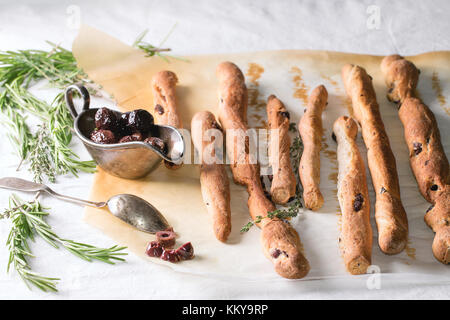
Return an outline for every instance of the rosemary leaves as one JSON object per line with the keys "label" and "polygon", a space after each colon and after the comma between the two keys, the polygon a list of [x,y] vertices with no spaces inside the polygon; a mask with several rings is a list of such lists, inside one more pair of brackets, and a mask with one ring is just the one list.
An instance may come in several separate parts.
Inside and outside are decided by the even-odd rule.
{"label": "rosemary leaves", "polygon": [[13,267],[30,289],[32,285],[44,291],[57,291],[56,285],[60,278],[49,277],[43,276],[32,271],[28,259],[34,256],[30,249],[29,240],[34,241],[36,235],[42,238],[52,246],[56,248],[63,247],[78,257],[87,261],[98,260],[109,264],[113,264],[117,261],[125,261],[121,256],[128,254],[121,251],[127,247],[114,246],[109,248],[100,248],[87,244],[76,242],[72,240],[64,239],[54,233],[50,225],[45,221],[45,217],[49,215],[48,208],[44,208],[36,198],[32,201],[26,202],[13,194],[9,197],[9,208],[0,215],[0,219],[4,219],[9,218],[13,224],[7,240],[7,245],[9,252],[9,258],[7,268],[7,273]]}

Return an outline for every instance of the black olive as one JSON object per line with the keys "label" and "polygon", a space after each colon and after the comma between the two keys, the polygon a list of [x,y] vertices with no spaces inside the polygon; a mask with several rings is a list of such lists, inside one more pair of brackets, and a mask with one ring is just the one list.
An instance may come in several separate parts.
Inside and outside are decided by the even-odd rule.
{"label": "black olive", "polygon": [[361,210],[364,201],[364,197],[360,193],[356,195],[355,198],[353,205],[353,207],[356,212],[360,210]]}
{"label": "black olive", "polygon": [[125,127],[127,129],[132,132],[140,132],[143,134],[147,134],[151,129],[154,124],[154,119],[152,115],[147,111],[142,109],[134,110],[121,115],[121,122]]}
{"label": "black olive", "polygon": [[107,108],[101,108],[96,111],[94,119],[95,119],[95,125],[98,130],[102,129],[105,130],[109,130],[115,132],[117,132],[118,126],[118,120],[116,115],[113,110],[111,110]]}
{"label": "black olive", "polygon": [[114,133],[112,132],[113,131],[100,129],[93,132],[92,132],[90,137],[92,141],[96,142],[94,143],[105,144],[109,144],[116,143],[116,139]]}
{"label": "black olive", "polygon": [[438,185],[435,184],[431,186],[430,189],[431,191],[435,191],[438,190]]}
{"label": "black olive", "polygon": [[154,109],[156,113],[157,112],[159,115],[163,115],[164,113],[164,109],[161,105],[157,104]]}
{"label": "black olive", "polygon": [[337,139],[335,134],[333,131],[332,135],[332,139],[336,142],[337,142]]}
{"label": "black olive", "polygon": [[426,213],[427,213],[434,208],[434,204],[430,206],[426,211]]}
{"label": "black olive", "polygon": [[290,119],[290,116],[289,112],[285,111],[281,112],[279,112],[280,115],[287,118],[288,119]]}
{"label": "black olive", "polygon": [[276,259],[277,258],[280,256],[281,252],[278,248],[275,248],[271,254],[272,257]]}
{"label": "black olive", "polygon": [[386,192],[387,190],[383,187],[381,187],[380,194],[382,194]]}
{"label": "black olive", "polygon": [[182,260],[188,260],[193,258],[194,256],[194,249],[191,243],[192,242],[188,242],[184,244],[177,249],[176,248],[176,253],[180,256]]}
{"label": "black olive", "polygon": [[148,143],[154,147],[158,149],[162,152],[165,152],[166,146],[163,140],[157,137],[149,137],[144,140],[144,142]]}
{"label": "black olive", "polygon": [[421,153],[422,151],[422,143],[416,142],[413,143],[413,148],[415,155],[417,155]]}
{"label": "black olive", "polygon": [[141,133],[137,132],[123,137],[119,140],[119,143],[129,142],[136,141],[142,141],[143,139],[143,137]]}

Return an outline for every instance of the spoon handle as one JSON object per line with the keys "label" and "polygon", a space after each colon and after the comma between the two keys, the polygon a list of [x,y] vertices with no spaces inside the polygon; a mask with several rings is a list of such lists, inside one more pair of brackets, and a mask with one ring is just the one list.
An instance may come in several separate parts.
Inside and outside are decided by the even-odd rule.
{"label": "spoon handle", "polygon": [[36,192],[44,190],[46,186],[42,184],[36,183],[22,179],[13,177],[6,177],[0,179],[0,187],[3,188],[21,191]]}
{"label": "spoon handle", "polygon": [[59,199],[71,202],[78,204],[99,208],[106,206],[107,202],[97,202],[86,200],[81,199],[65,195],[60,194],[54,191],[48,187],[47,187],[42,191],[45,191],[51,195]]}
{"label": "spoon handle", "polygon": [[99,208],[100,207],[104,207],[106,204],[106,202],[96,202],[85,200],[80,199],[68,196],[57,193],[45,185],[14,177],[6,177],[4,178],[0,178],[0,188],[3,188],[15,190],[29,192],[35,192],[44,191],[57,198],[79,204],[86,205]]}

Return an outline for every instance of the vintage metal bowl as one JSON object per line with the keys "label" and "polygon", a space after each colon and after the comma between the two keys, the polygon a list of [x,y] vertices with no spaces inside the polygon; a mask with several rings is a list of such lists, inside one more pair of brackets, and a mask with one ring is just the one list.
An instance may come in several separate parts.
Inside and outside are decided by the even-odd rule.
{"label": "vintage metal bowl", "polygon": [[[66,88],[65,95],[65,101],[74,119],[74,130],[85,146],[92,157],[101,168],[111,174],[122,178],[131,179],[137,179],[145,176],[157,168],[163,159],[170,162],[177,164],[181,163],[184,155],[185,146],[182,134],[174,127],[163,125],[154,125],[154,131],[151,135],[162,139],[166,145],[166,154],[147,143],[136,141],[123,143],[107,144],[98,144],[89,139],[91,132],[95,131],[95,122],[94,117],[98,108],[90,108],[90,96],[88,91],[83,85],[75,84]],[[82,113],[78,114],[75,108],[73,100],[73,91],[78,92],[83,101]]]}

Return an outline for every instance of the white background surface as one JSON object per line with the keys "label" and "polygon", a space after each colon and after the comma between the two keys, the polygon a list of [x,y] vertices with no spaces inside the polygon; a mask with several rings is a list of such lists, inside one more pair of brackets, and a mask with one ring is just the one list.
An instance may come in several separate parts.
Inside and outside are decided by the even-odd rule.
{"label": "white background surface", "polygon": [[[146,28],[150,29],[147,40],[157,45],[176,22],[177,26],[165,45],[174,49],[176,54],[219,53],[275,49],[318,49],[383,55],[393,53],[409,55],[436,50],[450,50],[450,1],[205,1],[0,1],[0,50],[40,48],[48,48],[43,41],[50,40],[69,48],[76,34],[77,21],[72,14],[79,9],[82,22],[107,32],[127,43],[132,43],[136,36]],[[367,276],[349,277],[344,280],[321,280],[294,282],[281,279],[273,282],[232,282],[176,273],[167,268],[147,263],[132,255],[128,256],[126,263],[110,266],[98,262],[90,263],[82,261],[63,250],[56,250],[39,240],[31,247],[37,258],[31,260],[34,269],[46,275],[61,277],[58,294],[44,294],[35,289],[29,291],[14,272],[6,275],[7,252],[4,246],[9,228],[9,221],[0,221],[0,298],[7,299],[95,299],[149,299],[168,298],[191,299],[243,299],[247,298],[270,299],[311,299],[326,298],[353,299],[376,298],[380,299],[427,298],[450,298],[450,283],[437,282],[431,278],[414,275],[414,283],[409,275],[380,276],[381,289],[368,289]],[[59,235],[100,246],[109,246],[115,243],[82,221],[83,208],[44,197],[42,202],[53,209],[49,221]],[[81,197],[88,197],[92,175],[82,174],[79,179],[69,177],[59,178],[54,190]],[[30,177],[26,170],[16,173],[17,160],[7,138],[1,138],[0,176]],[[371,4],[380,8],[381,19],[378,30],[367,28],[368,8]],[[0,207],[6,207],[9,192],[0,190]],[[86,153],[74,138],[74,147],[86,158]],[[294,286],[299,289],[293,297],[289,288]],[[22,194],[22,198],[29,199],[32,195]],[[39,96],[45,93],[35,91]]]}

